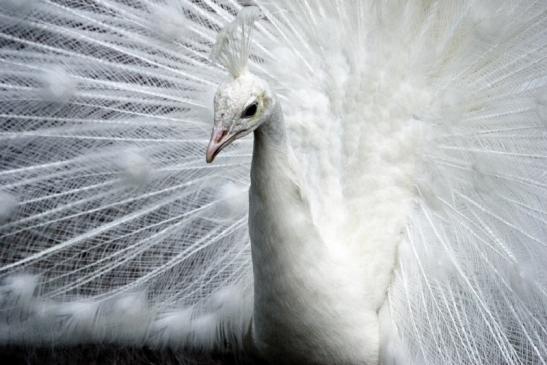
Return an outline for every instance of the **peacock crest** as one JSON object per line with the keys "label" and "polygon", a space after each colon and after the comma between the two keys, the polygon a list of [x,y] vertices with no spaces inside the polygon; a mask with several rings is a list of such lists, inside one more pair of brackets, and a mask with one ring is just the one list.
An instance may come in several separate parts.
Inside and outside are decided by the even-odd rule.
{"label": "peacock crest", "polygon": [[250,53],[254,23],[258,19],[260,19],[262,15],[259,9],[253,6],[249,6],[242,9],[238,14],[234,21],[228,24],[218,33],[216,42],[212,49],[211,56],[212,60],[227,69],[234,78],[238,77],[247,69],[248,61]]}

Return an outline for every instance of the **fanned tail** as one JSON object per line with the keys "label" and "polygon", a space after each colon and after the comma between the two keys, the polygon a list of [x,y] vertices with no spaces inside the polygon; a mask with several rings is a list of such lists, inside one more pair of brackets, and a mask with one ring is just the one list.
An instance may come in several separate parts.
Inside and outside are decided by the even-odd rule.
{"label": "fanned tail", "polygon": [[[544,3],[523,1],[494,3],[472,2],[458,9],[439,5],[430,9],[433,15],[422,26],[434,30],[442,48],[435,48],[435,62],[430,72],[436,86],[435,101],[424,115],[416,116],[432,127],[416,181],[417,201],[404,233],[404,239],[399,252],[399,262],[385,308],[395,327],[394,333],[386,338],[386,359],[399,363],[464,364],[547,364],[547,272],[544,264],[547,258],[547,187],[546,183],[547,151],[545,103],[547,88],[547,7]],[[416,52],[427,52],[423,47]]]}
{"label": "fanned tail", "polygon": [[234,2],[192,1],[3,1],[0,14],[0,243],[1,310],[0,343],[38,343],[115,342],[212,348],[235,336],[240,345],[250,320],[252,297],[246,211],[246,191],[250,143],[239,143],[223,156],[222,162],[212,167],[204,164],[204,149],[208,139],[211,120],[212,95],[217,84],[225,77],[224,71],[208,60],[218,30],[232,19],[240,7]]}

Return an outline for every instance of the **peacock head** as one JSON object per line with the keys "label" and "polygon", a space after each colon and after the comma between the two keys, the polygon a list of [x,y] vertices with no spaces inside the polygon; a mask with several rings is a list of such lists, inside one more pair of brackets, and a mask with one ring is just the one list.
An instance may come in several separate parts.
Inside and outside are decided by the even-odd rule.
{"label": "peacock head", "polygon": [[219,86],[214,99],[214,124],[206,155],[206,160],[209,164],[222,149],[237,139],[242,137],[257,129],[263,123],[268,120],[274,108],[275,101],[268,85],[265,81],[249,72],[248,67],[254,22],[261,17],[260,10],[252,5],[241,9],[235,20],[228,24],[219,32],[211,54],[212,60],[230,72],[232,78]]}
{"label": "peacock head", "polygon": [[237,77],[226,82],[220,85],[216,93],[214,100],[214,124],[210,140],[206,154],[206,160],[209,164],[222,149],[237,139],[243,137],[252,132],[270,118],[274,108],[275,100],[271,91],[267,83],[260,78],[246,71]]}

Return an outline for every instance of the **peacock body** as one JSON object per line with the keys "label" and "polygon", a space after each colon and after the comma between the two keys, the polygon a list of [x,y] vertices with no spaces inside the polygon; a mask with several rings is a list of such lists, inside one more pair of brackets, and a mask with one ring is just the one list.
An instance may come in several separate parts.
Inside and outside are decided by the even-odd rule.
{"label": "peacock body", "polygon": [[401,1],[257,1],[251,5],[230,0],[2,0],[0,16],[0,272],[0,343],[45,345],[107,343],[213,351],[241,351],[251,348],[271,363],[318,364],[547,364],[547,248],[546,174],[547,144],[547,3],[540,1]]}

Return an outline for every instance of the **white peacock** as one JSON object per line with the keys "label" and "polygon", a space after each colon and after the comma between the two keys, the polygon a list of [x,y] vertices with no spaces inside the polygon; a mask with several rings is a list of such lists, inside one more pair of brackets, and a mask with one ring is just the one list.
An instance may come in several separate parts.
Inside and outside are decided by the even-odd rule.
{"label": "white peacock", "polygon": [[320,364],[547,364],[547,222],[545,177],[547,153],[547,3],[533,0],[509,1],[373,1],[258,1],[248,8],[233,0],[3,0],[0,15],[0,248],[0,344],[35,344],[114,343],[212,351],[242,351],[249,347],[271,363]]}

